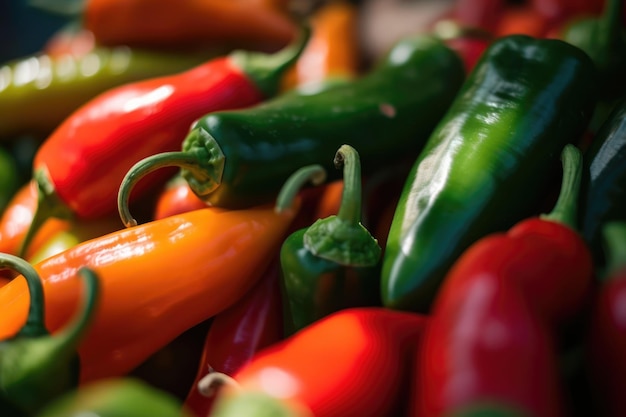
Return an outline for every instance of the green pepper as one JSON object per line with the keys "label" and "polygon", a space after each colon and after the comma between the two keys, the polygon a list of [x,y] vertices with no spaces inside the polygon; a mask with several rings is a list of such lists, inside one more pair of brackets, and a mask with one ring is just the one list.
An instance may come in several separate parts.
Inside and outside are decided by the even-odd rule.
{"label": "green pepper", "polygon": [[8,150],[3,147],[0,147],[0,213],[3,211],[20,185],[20,177],[16,160]]}
{"label": "green pepper", "polygon": [[561,40],[535,39],[521,34],[498,39],[486,51],[469,77],[449,110],[428,140],[424,149],[414,163],[407,178],[396,209],[385,249],[381,281],[381,294],[384,305],[393,308],[421,311],[428,311],[446,273],[458,256],[472,243],[488,233],[505,229],[534,210],[548,190],[548,178],[558,164],[559,154],[566,143],[578,141],[584,132],[595,104],[596,71],[592,61],[583,51]]}
{"label": "green pepper", "polygon": [[595,135],[592,143],[585,153],[580,206],[580,216],[581,232],[591,248],[596,266],[601,268],[604,264],[602,227],[609,221],[626,221],[626,99],[623,99],[613,110]]}
{"label": "green pepper", "polygon": [[97,47],[84,55],[76,57],[68,55],[55,57],[40,53],[13,60],[0,67],[0,138],[11,138],[20,134],[47,135],[75,110],[90,99],[110,88],[130,82],[179,72],[200,64],[218,53],[189,54],[129,48],[125,46],[111,47]]}
{"label": "green pepper", "polygon": [[621,97],[626,91],[626,79],[624,75],[626,71],[626,38],[622,21],[623,0],[606,0],[604,15],[598,17],[579,19],[566,26],[562,34],[562,39],[580,48],[588,54],[596,66],[600,75],[599,94],[600,99],[613,99]]}
{"label": "green pepper", "polygon": [[130,377],[98,380],[83,386],[59,398],[41,411],[35,417],[172,417],[190,417],[192,413],[185,411],[179,400],[167,392],[152,386],[142,380]]}
{"label": "green pepper", "polygon": [[280,254],[282,287],[285,312],[285,329],[287,334],[291,334],[321,318],[341,309],[358,306],[379,305],[379,269],[377,268],[381,254],[381,249],[376,240],[361,223],[361,173],[359,156],[356,150],[348,145],[342,145],[335,154],[334,163],[337,168],[343,167],[344,177],[344,185],[341,204],[338,214],[318,220],[309,227],[298,230],[287,237],[282,246]]}
{"label": "green pepper", "polygon": [[180,166],[193,191],[209,204],[220,207],[239,208],[273,201],[286,178],[302,165],[321,164],[329,171],[333,171],[332,163],[327,156],[346,143],[358,148],[363,165],[372,170],[395,164],[399,157],[417,154],[436,124],[448,108],[465,77],[463,63],[457,54],[433,36],[421,35],[400,40],[369,73],[355,80],[347,81],[313,94],[285,94],[250,108],[212,113],[197,121],[184,141],[182,152],[158,154],[140,161],[129,171],[120,188],[120,201],[126,201],[131,188],[143,175],[165,166]]}
{"label": "green pepper", "polygon": [[57,397],[76,388],[79,382],[79,359],[76,349],[78,344],[88,328],[96,311],[99,294],[98,276],[91,269],[81,268],[79,272],[86,286],[85,304],[80,313],[63,329],[51,336],[45,327],[44,318],[44,299],[43,286],[35,269],[22,259],[12,255],[0,254],[0,267],[5,268],[11,267],[24,276],[28,285],[31,301],[26,323],[15,336],[0,342],[0,414],[4,417],[22,417],[32,415]]}

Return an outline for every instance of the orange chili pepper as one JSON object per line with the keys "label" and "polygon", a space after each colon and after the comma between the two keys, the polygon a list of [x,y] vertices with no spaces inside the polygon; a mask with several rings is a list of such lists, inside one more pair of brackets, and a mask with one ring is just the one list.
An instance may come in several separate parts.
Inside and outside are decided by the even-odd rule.
{"label": "orange chili pepper", "polygon": [[297,34],[295,20],[281,10],[271,7],[271,3],[252,3],[246,0],[185,0],[181,1],[161,0],[89,0],[84,11],[84,27],[93,32],[97,42],[104,45],[117,45],[190,48],[203,47],[213,43],[227,46],[263,50],[276,50],[285,45]]}
{"label": "orange chili pepper", "polygon": [[285,74],[283,78],[282,89],[287,90],[313,82],[321,82],[330,77],[339,77],[354,78],[359,72],[360,56],[357,26],[358,20],[358,7],[345,1],[335,1],[326,3],[311,16],[311,24],[312,32],[310,40],[297,61]]}
{"label": "orange chili pepper", "polygon": [[[80,383],[101,378],[126,374],[185,331],[231,306],[251,288],[277,251],[299,207],[295,188],[307,180],[318,181],[325,179],[324,171],[319,165],[300,170],[286,183],[275,207],[269,205],[234,211],[212,208],[205,208],[118,231],[87,241],[34,265],[44,287],[46,327],[52,332],[60,328],[69,320],[79,301],[81,289],[76,278],[79,268],[89,266],[99,275],[102,288],[101,304],[88,334],[79,347],[81,362]],[[26,320],[29,303],[29,295],[25,279],[20,275],[0,289],[0,341],[16,333]],[[120,209],[122,217],[128,214]]]}

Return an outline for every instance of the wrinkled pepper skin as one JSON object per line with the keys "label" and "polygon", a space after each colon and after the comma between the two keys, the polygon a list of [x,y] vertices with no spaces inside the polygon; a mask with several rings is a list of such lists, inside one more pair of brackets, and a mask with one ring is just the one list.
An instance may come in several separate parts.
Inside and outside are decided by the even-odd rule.
{"label": "wrinkled pepper skin", "polygon": [[184,54],[180,53],[134,49],[124,46],[118,46],[112,48],[98,47],[80,56],[63,55],[55,57],[44,53],[22,58],[5,64],[0,69],[0,137],[8,139],[20,134],[31,134],[43,137],[49,134],[67,117],[82,105],[104,91],[124,84],[149,78],[163,76],[187,70],[213,57],[208,53]]}
{"label": "wrinkled pepper skin", "polygon": [[589,244],[593,251],[595,263],[599,266],[604,265],[604,256],[602,250],[602,226],[609,221],[626,220],[626,101],[622,100],[612,111],[593,138],[590,146],[585,154],[585,166],[581,194],[581,232]]}
{"label": "wrinkled pepper skin", "polygon": [[484,54],[415,162],[407,178],[394,215],[383,258],[381,295],[385,306],[424,312],[428,310],[442,280],[450,266],[471,243],[488,233],[508,227],[533,210],[548,189],[546,178],[552,172],[561,150],[566,143],[577,141],[583,134],[595,104],[596,71],[589,57],[577,48],[559,40],[537,39],[521,35],[514,35],[496,40]]}
{"label": "wrinkled pepper skin", "polygon": [[408,154],[417,155],[426,139],[451,103],[465,76],[462,60],[441,41],[431,36],[419,36],[400,40],[369,74],[312,95],[284,95],[241,111],[216,112],[200,119],[184,141],[182,154],[186,160],[195,159],[182,169],[182,173],[196,194],[214,207],[239,208],[272,200],[288,174],[297,167],[317,163],[325,167],[331,180],[339,177],[341,173],[332,166],[332,157],[341,145],[348,144],[359,150],[364,173],[388,165]]}

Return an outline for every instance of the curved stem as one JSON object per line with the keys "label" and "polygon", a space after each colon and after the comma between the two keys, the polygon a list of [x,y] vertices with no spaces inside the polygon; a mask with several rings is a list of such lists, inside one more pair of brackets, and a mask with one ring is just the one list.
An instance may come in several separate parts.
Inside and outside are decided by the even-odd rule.
{"label": "curved stem", "polygon": [[334,160],[334,164],[339,170],[343,165],[343,178],[344,184],[341,203],[337,216],[340,220],[354,224],[359,224],[361,220],[362,192],[361,181],[361,168],[359,154],[355,149],[348,145],[342,145],[336,153]]}
{"label": "curved stem", "polygon": [[123,179],[119,189],[117,202],[119,215],[123,223],[126,227],[132,227],[137,225],[136,221],[132,216],[129,209],[128,203],[131,192],[134,186],[145,176],[161,168],[175,166],[194,171],[202,168],[197,156],[186,152],[165,152],[148,157],[136,163],[127,173]]}
{"label": "curved stem", "polygon": [[0,253],[0,269],[11,269],[20,273],[25,279],[28,287],[30,298],[30,303],[26,323],[17,334],[21,336],[34,337],[48,334],[45,324],[45,309],[43,285],[37,272],[32,265],[20,257],[4,253]]}
{"label": "curved stem", "polygon": [[575,145],[568,144],[564,148],[561,154],[561,159],[563,167],[563,173],[561,187],[559,195],[556,204],[551,212],[540,216],[542,219],[561,223],[568,226],[573,229],[577,229],[578,198],[582,174],[582,156],[580,151]]}
{"label": "curved stem", "polygon": [[304,184],[310,182],[314,185],[318,185],[322,183],[326,180],[326,170],[320,165],[316,164],[303,167],[298,170],[289,177],[281,189],[277,197],[275,208],[275,211],[279,213],[292,207],[294,199]]}
{"label": "curved stem", "polygon": [[100,292],[99,278],[95,271],[87,267],[82,267],[77,271],[83,280],[85,286],[83,307],[82,312],[75,314],[73,322],[65,327],[61,332],[56,335],[58,340],[62,340],[61,349],[74,348],[87,329],[97,310],[97,306],[99,298]]}

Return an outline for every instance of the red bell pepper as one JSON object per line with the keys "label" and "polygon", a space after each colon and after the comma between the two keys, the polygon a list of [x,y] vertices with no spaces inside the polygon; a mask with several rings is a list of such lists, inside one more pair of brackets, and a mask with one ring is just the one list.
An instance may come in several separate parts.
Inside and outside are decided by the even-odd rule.
{"label": "red bell pepper", "polygon": [[231,376],[252,359],[257,352],[283,339],[282,302],[280,292],[280,277],[279,258],[275,257],[263,275],[246,295],[234,305],[214,317],[204,342],[204,346],[195,379],[184,402],[185,408],[194,413],[198,417],[206,417],[212,408],[216,396],[211,393],[200,392],[198,383],[211,372],[219,372]]}
{"label": "red bell pepper", "polygon": [[[212,416],[216,417],[239,416],[245,415],[249,417],[266,415],[332,417],[356,416],[360,417],[402,415],[403,411],[402,401],[407,399],[407,382],[410,352],[415,349],[427,320],[424,316],[414,313],[395,311],[378,307],[364,307],[340,310],[304,328],[288,338],[261,351],[246,365],[234,375],[236,389],[230,389],[231,385],[224,386],[220,391]],[[212,379],[219,381],[220,374],[214,373]]]}
{"label": "red bell pepper", "polygon": [[555,207],[549,215],[522,220],[507,232],[492,234],[475,242],[457,261],[448,274],[435,302],[431,319],[418,355],[414,403],[411,415],[423,417],[450,415],[481,415],[463,413],[488,402],[481,410],[516,410],[524,415],[555,417],[565,414],[556,361],[555,343],[558,325],[570,319],[583,308],[590,292],[593,274],[591,254],[584,240],[574,229],[578,191],[582,172],[580,152],[572,145],[567,145],[563,153],[564,177],[560,195]]}
{"label": "red bell pepper", "polygon": [[626,403],[623,398],[626,391],[626,318],[625,310],[626,290],[626,224],[622,222],[610,222],[605,225],[604,229],[607,251],[608,267],[602,275],[602,280],[594,300],[588,339],[588,366],[590,381],[599,415],[614,417],[626,415]]}
{"label": "red bell pepper", "polygon": [[[192,69],[175,75],[156,78],[128,84],[110,90],[94,98],[69,116],[42,144],[34,158],[33,175],[39,186],[42,197],[30,229],[34,230],[49,216],[76,216],[84,218],[94,218],[116,211],[118,190],[124,176],[134,164],[146,157],[158,153],[178,150],[193,122],[205,114],[218,110],[240,108],[255,104],[277,92],[283,72],[295,61],[306,44],[311,30],[307,27],[293,44],[273,55],[251,52],[236,51],[227,56],[214,59]],[[132,198],[140,197],[160,183],[173,172],[166,170],[144,179],[133,192]]]}

